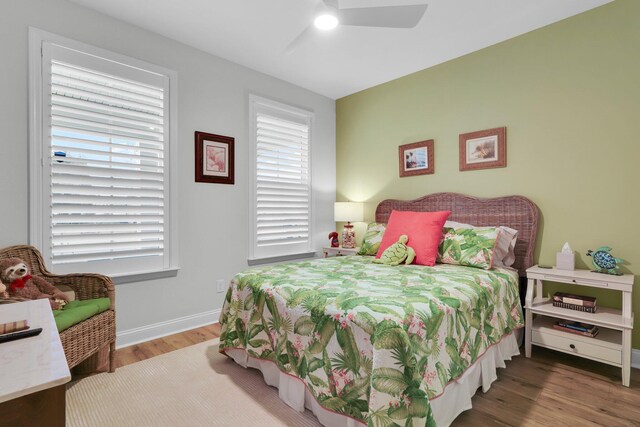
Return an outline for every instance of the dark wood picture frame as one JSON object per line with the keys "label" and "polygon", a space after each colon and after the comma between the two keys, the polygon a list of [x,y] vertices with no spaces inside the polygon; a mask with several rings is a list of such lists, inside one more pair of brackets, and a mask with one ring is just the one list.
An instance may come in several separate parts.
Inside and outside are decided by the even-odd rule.
{"label": "dark wood picture frame", "polygon": [[494,168],[506,167],[507,163],[506,148],[506,127],[500,127],[485,130],[461,134],[459,136],[459,167],[460,171],[465,171]]}
{"label": "dark wood picture frame", "polygon": [[195,131],[195,181],[200,182],[226,184],[234,184],[234,145],[235,139],[231,137]]}
{"label": "dark wood picture frame", "polygon": [[[429,174],[434,174],[434,141],[432,138],[431,140],[427,140],[399,146],[399,176],[404,177]],[[427,153],[420,153],[423,149]],[[414,160],[410,160],[413,156]]]}

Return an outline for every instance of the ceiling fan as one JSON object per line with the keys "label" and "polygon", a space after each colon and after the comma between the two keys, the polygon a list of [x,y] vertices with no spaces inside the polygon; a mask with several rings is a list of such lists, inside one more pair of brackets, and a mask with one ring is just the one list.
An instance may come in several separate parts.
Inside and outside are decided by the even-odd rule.
{"label": "ceiling fan", "polygon": [[284,51],[288,54],[294,51],[313,35],[316,30],[327,31],[333,29],[339,25],[344,25],[370,27],[403,28],[413,28],[419,23],[427,9],[428,4],[422,4],[398,6],[369,7],[359,8],[339,9],[338,0],[320,0],[317,12],[314,17],[314,21],[293,40]]}

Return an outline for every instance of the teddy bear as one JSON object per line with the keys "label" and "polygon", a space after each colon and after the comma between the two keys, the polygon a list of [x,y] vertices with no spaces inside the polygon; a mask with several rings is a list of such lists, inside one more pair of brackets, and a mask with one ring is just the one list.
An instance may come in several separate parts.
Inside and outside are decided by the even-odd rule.
{"label": "teddy bear", "polygon": [[29,268],[23,260],[19,258],[7,258],[0,261],[0,281],[9,285],[7,288],[10,296],[32,299],[48,298],[52,309],[61,309],[68,301],[68,297],[57,288],[41,277],[37,276],[31,276],[29,272]]}

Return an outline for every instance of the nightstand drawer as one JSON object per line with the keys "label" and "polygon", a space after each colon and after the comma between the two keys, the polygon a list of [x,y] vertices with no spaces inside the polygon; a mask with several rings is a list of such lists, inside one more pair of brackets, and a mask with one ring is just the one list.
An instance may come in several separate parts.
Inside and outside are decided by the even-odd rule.
{"label": "nightstand drawer", "polygon": [[610,284],[606,281],[602,280],[595,280],[583,278],[570,278],[558,276],[550,275],[545,275],[543,280],[551,281],[555,282],[564,283],[574,284],[592,287],[599,287],[608,288]]}
{"label": "nightstand drawer", "polygon": [[622,363],[622,353],[620,349],[609,348],[598,344],[602,342],[595,341],[591,343],[584,342],[584,337],[576,336],[576,340],[569,336],[560,336],[556,334],[545,332],[542,330],[531,330],[532,335],[531,340],[532,344],[538,345],[562,351],[568,353],[600,360],[619,365]]}

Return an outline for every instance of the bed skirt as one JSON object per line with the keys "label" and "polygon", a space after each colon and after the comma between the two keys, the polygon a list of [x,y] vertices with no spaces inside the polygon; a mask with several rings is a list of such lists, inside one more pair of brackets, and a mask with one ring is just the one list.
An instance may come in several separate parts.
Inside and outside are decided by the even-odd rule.
{"label": "bed skirt", "polygon": [[[430,401],[435,421],[439,427],[449,426],[460,413],[472,408],[471,399],[479,387],[486,393],[497,378],[497,368],[506,368],[505,361],[520,354],[518,343],[521,337],[521,329],[503,337],[501,341],[491,347],[459,378],[446,386],[444,393]],[[262,373],[265,381],[268,385],[278,388],[280,399],[293,409],[302,412],[307,408],[316,416],[322,425],[329,427],[353,427],[365,425],[362,422],[324,408],[319,404],[300,379],[281,372],[273,362],[250,357],[241,349],[228,349],[224,352],[241,366],[259,369]]]}

